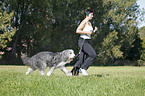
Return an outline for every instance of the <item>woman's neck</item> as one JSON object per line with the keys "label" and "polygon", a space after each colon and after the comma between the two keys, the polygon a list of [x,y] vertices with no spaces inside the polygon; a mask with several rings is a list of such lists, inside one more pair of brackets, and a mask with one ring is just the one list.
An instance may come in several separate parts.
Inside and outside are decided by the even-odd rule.
{"label": "woman's neck", "polygon": [[89,17],[86,17],[85,19],[88,23],[89,21]]}

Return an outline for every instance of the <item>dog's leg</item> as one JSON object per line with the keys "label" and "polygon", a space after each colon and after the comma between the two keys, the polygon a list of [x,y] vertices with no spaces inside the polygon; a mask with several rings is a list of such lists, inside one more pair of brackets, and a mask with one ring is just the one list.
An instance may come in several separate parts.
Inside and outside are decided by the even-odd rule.
{"label": "dog's leg", "polygon": [[58,67],[68,76],[72,76],[72,73],[68,70],[64,67],[66,66],[60,66],[62,67]]}
{"label": "dog's leg", "polygon": [[40,71],[40,74],[43,76],[44,75],[44,71]]}
{"label": "dog's leg", "polygon": [[31,69],[30,67],[26,73],[26,75],[27,75],[33,71],[32,67]]}
{"label": "dog's leg", "polygon": [[47,64],[43,62],[39,64],[43,64],[42,65],[39,69],[40,69],[40,73],[43,77],[44,73],[45,70],[47,66]]}
{"label": "dog's leg", "polygon": [[47,71],[47,76],[50,76],[53,72],[55,68],[53,65],[52,68],[51,66],[48,72]]}

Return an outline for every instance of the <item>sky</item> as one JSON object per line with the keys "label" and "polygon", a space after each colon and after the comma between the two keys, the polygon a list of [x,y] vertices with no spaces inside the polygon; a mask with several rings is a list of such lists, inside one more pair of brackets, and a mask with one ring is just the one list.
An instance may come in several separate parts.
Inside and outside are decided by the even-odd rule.
{"label": "sky", "polygon": [[[138,0],[137,3],[137,4],[141,6],[139,7],[140,9],[144,8],[145,10],[145,0]],[[145,21],[141,23],[138,25],[139,28],[145,26]],[[145,19],[145,16],[144,17]]]}

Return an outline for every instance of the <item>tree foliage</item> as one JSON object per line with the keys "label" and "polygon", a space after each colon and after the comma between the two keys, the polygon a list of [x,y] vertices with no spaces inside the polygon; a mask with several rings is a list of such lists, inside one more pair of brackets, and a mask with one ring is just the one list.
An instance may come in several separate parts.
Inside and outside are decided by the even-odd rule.
{"label": "tree foliage", "polygon": [[141,27],[139,30],[139,34],[141,38],[144,38],[145,36],[145,26]]}
{"label": "tree foliage", "polygon": [[145,37],[143,38],[142,47],[143,47],[141,59],[143,59],[145,62]]}
{"label": "tree foliage", "polygon": [[6,9],[4,9],[4,5],[6,4],[3,4],[0,8],[0,46],[1,48],[5,48],[7,46],[7,42],[10,42],[12,39],[12,37],[15,33],[16,29],[11,26],[11,21],[13,18],[14,11],[10,13],[9,12],[8,14]]}
{"label": "tree foliage", "polygon": [[[139,61],[144,61],[145,61],[145,26],[141,27],[139,30],[139,34],[142,40],[142,44],[141,42],[142,45],[142,48],[141,53],[142,51],[141,57]],[[140,63],[142,62],[138,62]]]}

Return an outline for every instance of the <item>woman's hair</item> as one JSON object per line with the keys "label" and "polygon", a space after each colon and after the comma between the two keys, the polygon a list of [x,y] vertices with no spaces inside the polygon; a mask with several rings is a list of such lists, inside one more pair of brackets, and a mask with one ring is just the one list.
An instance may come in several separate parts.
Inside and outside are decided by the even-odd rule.
{"label": "woman's hair", "polygon": [[87,15],[88,17],[89,14],[94,12],[94,9],[86,9],[84,13],[85,13],[85,17]]}

